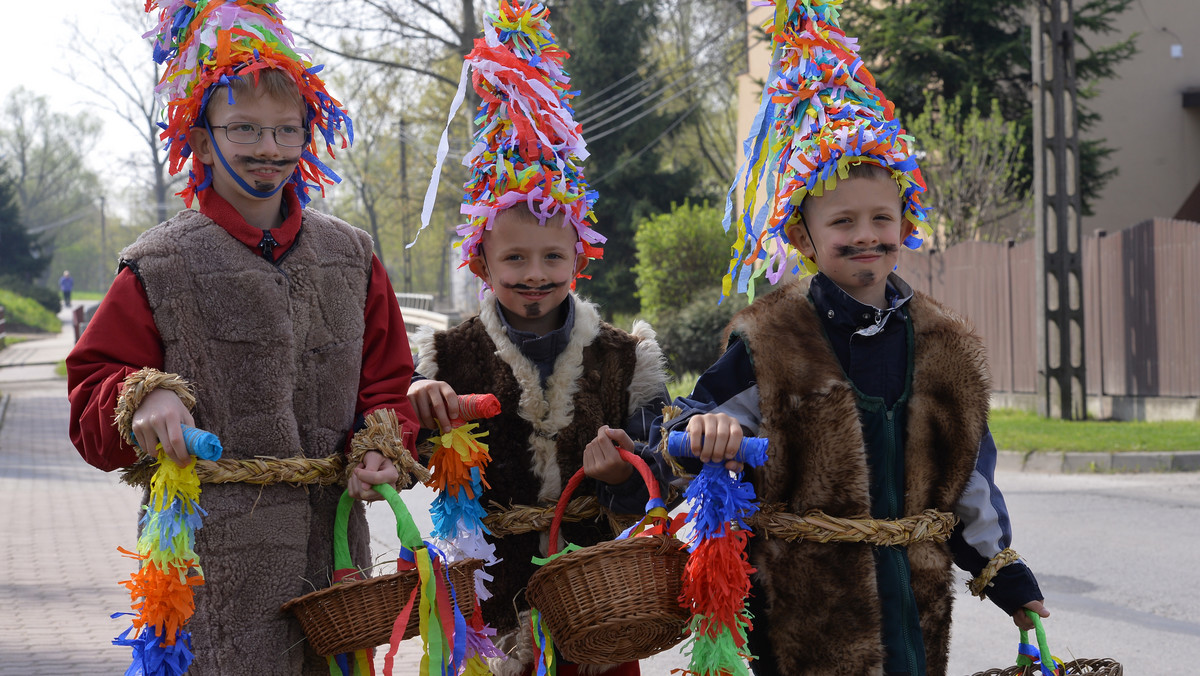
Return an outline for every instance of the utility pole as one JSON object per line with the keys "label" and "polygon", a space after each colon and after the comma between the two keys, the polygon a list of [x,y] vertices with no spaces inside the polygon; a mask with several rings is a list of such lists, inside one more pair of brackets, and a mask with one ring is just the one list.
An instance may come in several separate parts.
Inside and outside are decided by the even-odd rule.
{"label": "utility pole", "polygon": [[1086,419],[1086,379],[1085,374],[1079,168],[1079,144],[1077,124],[1077,94],[1072,0],[1037,0],[1034,9],[1032,56],[1031,63],[1033,106],[1034,176],[1033,180],[1037,278],[1038,413],[1043,416],[1074,420]]}
{"label": "utility pole", "polygon": [[[401,116],[399,122],[399,144],[400,160],[399,164],[402,230],[404,242],[411,242],[409,227],[409,206],[407,172],[407,132],[405,118]],[[412,277],[412,262],[411,249],[406,247],[403,251],[403,292],[413,292]]]}

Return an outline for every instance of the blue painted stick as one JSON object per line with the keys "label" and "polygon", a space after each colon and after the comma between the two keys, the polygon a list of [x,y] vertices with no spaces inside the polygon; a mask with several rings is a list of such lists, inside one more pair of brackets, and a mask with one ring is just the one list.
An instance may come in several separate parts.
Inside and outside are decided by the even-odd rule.
{"label": "blue painted stick", "polygon": [[[744,437],[739,447],[737,455],[732,459],[743,464],[757,467],[762,465],[767,459],[768,438],[759,437]],[[675,457],[689,458],[695,457],[692,452],[690,442],[690,435],[683,431],[673,431],[669,433],[667,449],[669,454]]]}

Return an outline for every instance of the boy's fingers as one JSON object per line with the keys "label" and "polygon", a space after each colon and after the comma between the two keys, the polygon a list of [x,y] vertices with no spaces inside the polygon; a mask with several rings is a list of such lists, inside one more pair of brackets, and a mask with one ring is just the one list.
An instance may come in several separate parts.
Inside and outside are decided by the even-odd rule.
{"label": "boy's fingers", "polygon": [[623,429],[618,429],[604,428],[605,436],[616,446],[629,451],[632,451],[634,447],[633,441]]}

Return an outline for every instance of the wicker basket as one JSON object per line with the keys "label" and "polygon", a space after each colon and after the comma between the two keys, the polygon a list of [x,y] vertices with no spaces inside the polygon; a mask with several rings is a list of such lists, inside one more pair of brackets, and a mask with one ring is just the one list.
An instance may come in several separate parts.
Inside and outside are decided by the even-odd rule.
{"label": "wicker basket", "polygon": [[[1075,676],[1080,675],[1103,676],[1123,676],[1123,666],[1118,662],[1109,658],[1099,658],[1095,659],[1077,659],[1063,662],[1064,670],[1057,676]],[[1019,665],[977,672],[972,676],[1041,676],[1042,672],[1040,666],[1036,664]],[[1038,652],[1042,655],[1052,655],[1041,619],[1035,612],[1025,610],[1034,623]],[[1028,631],[1020,630],[1020,644],[1028,644]]]}
{"label": "wicker basket", "polygon": [[[1064,663],[1066,668],[1064,676],[1071,676],[1088,674],[1094,676],[1123,676],[1123,666],[1114,660],[1105,658],[1097,659],[1082,659],[1069,661]],[[978,672],[972,676],[1040,676],[1041,672],[1037,666],[1030,665],[1028,666],[1014,666]]]}
{"label": "wicker basket", "polygon": [[[395,622],[412,596],[419,583],[418,571],[410,570],[363,580],[342,582],[288,601],[281,609],[295,613],[310,644],[319,655],[326,656],[372,648],[389,642]],[[477,559],[468,559],[451,564],[448,572],[454,591],[455,602],[464,616],[469,617],[475,607],[474,572],[482,568],[483,562]],[[419,533],[400,497],[391,486],[374,486],[387,500],[397,518],[397,529],[402,545],[411,550],[422,546]],[[349,512],[354,499],[344,492],[339,502],[334,532],[335,568],[339,570],[353,568],[346,537]],[[403,636],[405,640],[419,633],[419,615],[413,605]]]}
{"label": "wicker basket", "polygon": [[[611,664],[643,659],[675,646],[685,637],[690,615],[678,602],[688,555],[682,544],[670,534],[657,534],[604,542],[559,556],[535,572],[528,585],[527,600],[540,612],[557,648],[566,659],[579,664]],[[565,506],[585,475],[581,469],[568,483],[558,504],[549,537],[551,555],[557,551],[558,533]],[[636,467],[648,485],[652,499],[661,498],[657,483],[643,461],[634,454],[621,450],[622,457]]]}

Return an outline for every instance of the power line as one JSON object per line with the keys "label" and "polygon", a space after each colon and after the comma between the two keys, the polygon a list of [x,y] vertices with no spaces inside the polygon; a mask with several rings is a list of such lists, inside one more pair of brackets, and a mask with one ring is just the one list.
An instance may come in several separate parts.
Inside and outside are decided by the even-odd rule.
{"label": "power line", "polygon": [[656,145],[672,131],[676,127],[684,121],[700,104],[699,98],[686,110],[654,139],[640,149],[633,155],[620,163],[605,174],[591,183],[593,186],[599,184],[631,163],[647,151]]}

